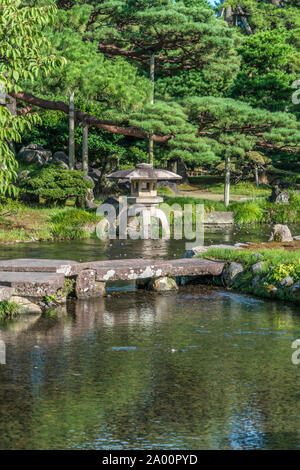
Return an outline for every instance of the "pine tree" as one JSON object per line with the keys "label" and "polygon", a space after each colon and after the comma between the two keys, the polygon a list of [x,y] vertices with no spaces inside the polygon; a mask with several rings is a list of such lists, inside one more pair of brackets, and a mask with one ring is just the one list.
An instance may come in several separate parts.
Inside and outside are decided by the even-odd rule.
{"label": "pine tree", "polygon": [[[211,8],[203,2],[197,6],[188,6],[181,2],[175,2],[168,0],[163,0],[156,2],[154,7],[152,2],[136,0],[122,1],[98,1],[87,25],[86,38],[98,44],[98,51],[111,58],[120,56],[137,63],[144,69],[150,68],[150,76],[153,84],[155,73],[161,75],[160,95],[173,93],[167,78],[164,84],[163,77],[173,76],[175,72],[181,83],[193,71],[202,72],[201,81],[204,77],[208,84],[218,71],[223,80],[225,76],[229,82],[237,72],[239,61],[234,49],[235,41],[235,34],[226,27],[223,22],[216,19]],[[153,161],[153,150],[152,131],[149,129],[149,159]],[[185,71],[185,75],[180,77],[181,70]]]}

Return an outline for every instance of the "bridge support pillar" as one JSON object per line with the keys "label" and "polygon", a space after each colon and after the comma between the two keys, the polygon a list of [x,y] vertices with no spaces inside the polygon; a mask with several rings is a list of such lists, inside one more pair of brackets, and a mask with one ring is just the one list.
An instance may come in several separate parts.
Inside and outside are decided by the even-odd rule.
{"label": "bridge support pillar", "polygon": [[96,271],[92,269],[88,269],[81,271],[78,275],[76,279],[75,293],[77,298],[82,299],[86,299],[90,298],[99,297],[105,295],[105,282],[99,281],[96,280]]}

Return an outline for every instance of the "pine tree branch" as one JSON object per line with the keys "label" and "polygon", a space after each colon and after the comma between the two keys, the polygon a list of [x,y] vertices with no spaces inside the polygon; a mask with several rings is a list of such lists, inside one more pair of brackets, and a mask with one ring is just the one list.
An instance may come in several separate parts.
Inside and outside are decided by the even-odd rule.
{"label": "pine tree branch", "polygon": [[[118,125],[112,121],[102,120],[93,115],[77,110],[75,112],[75,117],[77,121],[84,122],[90,126],[96,127],[111,133],[127,136],[130,136],[142,139],[148,139],[148,134],[143,132],[136,128],[131,126],[126,127]],[[56,101],[46,100],[25,92],[17,92],[19,93],[12,92],[11,95],[18,100],[28,103],[31,107],[36,106],[45,109],[60,111],[66,114],[69,114],[69,105],[62,101]],[[160,143],[165,143],[175,136],[167,136],[153,135],[153,140]]]}

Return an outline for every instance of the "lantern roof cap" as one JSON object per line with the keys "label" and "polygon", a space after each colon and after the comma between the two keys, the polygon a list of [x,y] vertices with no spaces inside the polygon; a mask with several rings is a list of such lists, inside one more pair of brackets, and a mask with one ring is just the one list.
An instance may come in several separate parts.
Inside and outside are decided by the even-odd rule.
{"label": "lantern roof cap", "polygon": [[145,163],[140,163],[142,164],[137,164],[135,168],[128,169],[124,170],[121,170],[114,172],[107,176],[107,178],[115,179],[144,180],[180,180],[183,178],[177,174],[167,170],[161,169],[157,169],[153,168],[153,165]]}

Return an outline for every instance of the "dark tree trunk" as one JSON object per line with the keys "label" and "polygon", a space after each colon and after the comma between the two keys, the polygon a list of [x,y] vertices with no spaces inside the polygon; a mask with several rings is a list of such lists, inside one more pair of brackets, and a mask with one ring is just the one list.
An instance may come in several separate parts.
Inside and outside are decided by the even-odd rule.
{"label": "dark tree trunk", "polygon": [[[151,95],[150,102],[153,106],[154,102],[154,90],[155,70],[155,55],[151,53],[150,62],[150,71],[151,91]],[[153,165],[154,161],[154,148],[153,133],[150,133],[149,138],[149,164]]]}
{"label": "dark tree trunk", "polygon": [[88,172],[88,125],[85,123],[83,123],[83,130],[82,149],[82,167],[83,171],[87,176]]}
{"label": "dark tree trunk", "polygon": [[73,90],[70,94],[69,99],[69,169],[72,170],[74,169],[75,161],[75,133],[74,135],[75,129],[75,117],[74,96],[74,92]]}
{"label": "dark tree trunk", "polygon": [[230,200],[230,157],[228,156],[226,157],[225,168],[225,173],[224,192],[224,201],[225,207],[228,207]]}

